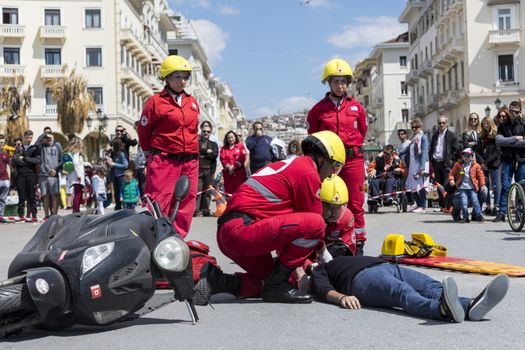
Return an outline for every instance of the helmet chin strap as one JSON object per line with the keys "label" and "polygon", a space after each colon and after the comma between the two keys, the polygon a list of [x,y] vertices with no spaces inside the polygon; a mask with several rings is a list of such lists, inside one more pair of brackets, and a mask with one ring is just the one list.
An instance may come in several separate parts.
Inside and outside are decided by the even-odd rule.
{"label": "helmet chin strap", "polygon": [[166,88],[170,94],[175,95],[177,97],[183,93],[184,93],[184,90],[180,91],[182,92],[177,92],[172,89],[169,85],[170,84],[166,82]]}

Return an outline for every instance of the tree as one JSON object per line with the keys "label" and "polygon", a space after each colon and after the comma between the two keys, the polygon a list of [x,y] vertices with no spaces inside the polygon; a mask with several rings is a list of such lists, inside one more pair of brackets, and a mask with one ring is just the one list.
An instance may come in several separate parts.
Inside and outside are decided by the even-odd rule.
{"label": "tree", "polygon": [[24,131],[29,128],[26,112],[31,108],[31,86],[29,86],[25,89],[22,89],[25,80],[23,76],[16,76],[12,78],[5,77],[0,80],[0,115],[2,118],[6,118],[6,128],[5,132],[7,140],[10,144],[16,137],[22,137]]}
{"label": "tree", "polygon": [[56,78],[51,81],[50,90],[53,98],[57,106],[58,122],[61,127],[63,133],[67,135],[81,133],[84,127],[84,123],[88,117],[89,113],[96,111],[96,105],[92,96],[87,90],[87,81],[81,76],[77,74],[73,68],[69,76]]}

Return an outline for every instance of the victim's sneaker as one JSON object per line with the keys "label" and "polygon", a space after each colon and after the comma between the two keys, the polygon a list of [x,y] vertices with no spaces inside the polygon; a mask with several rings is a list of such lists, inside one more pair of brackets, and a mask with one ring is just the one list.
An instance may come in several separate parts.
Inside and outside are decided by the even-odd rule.
{"label": "victim's sneaker", "polygon": [[501,274],[495,277],[476,298],[472,300],[468,308],[467,313],[468,319],[474,321],[479,321],[504,298],[508,291],[510,280],[508,276]]}
{"label": "victim's sneaker", "polygon": [[448,276],[443,279],[442,285],[443,291],[441,298],[441,304],[440,306],[446,319],[447,319],[456,323],[461,323],[465,318],[465,312],[459,300],[458,291],[456,283],[452,277]]}

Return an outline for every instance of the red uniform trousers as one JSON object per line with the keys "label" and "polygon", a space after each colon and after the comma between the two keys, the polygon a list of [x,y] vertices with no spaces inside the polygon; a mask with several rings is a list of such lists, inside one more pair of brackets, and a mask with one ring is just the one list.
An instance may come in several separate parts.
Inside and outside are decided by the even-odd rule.
{"label": "red uniform trousers", "polygon": [[341,177],[347,186],[349,195],[349,200],[348,207],[354,215],[356,237],[357,241],[362,241],[366,240],[366,236],[364,214],[364,184],[365,180],[364,159],[363,154],[360,153],[354,157],[348,157],[346,162],[338,175]]}
{"label": "red uniform trousers", "polygon": [[256,220],[245,224],[243,218],[232,219],[220,226],[217,235],[218,246],[224,254],[238,264],[247,273],[237,273],[241,280],[242,288],[239,297],[259,297],[262,289],[262,283],[271,273],[274,267],[274,261],[271,254],[272,251],[279,251],[279,261],[288,268],[292,269],[302,265],[307,258],[317,247],[324,234],[325,224],[322,215],[304,212],[285,214],[263,219]]}
{"label": "red uniform trousers", "polygon": [[241,168],[235,169],[234,175],[231,175],[229,171],[223,169],[224,184],[224,188],[226,193],[229,194],[233,194],[241,184],[245,182],[247,178],[246,173],[246,168],[242,167],[244,168]]}
{"label": "red uniform trousers", "polygon": [[181,175],[187,175],[189,179],[189,189],[187,194],[181,201],[174,223],[175,228],[182,238],[186,237],[189,231],[193,215],[196,205],[196,198],[198,183],[198,159],[187,161],[182,161],[169,158],[165,154],[155,155],[150,154],[147,166],[146,186],[145,189],[146,193],[152,201],[157,201],[163,214],[167,216],[172,214],[174,208],[175,202],[173,195],[176,182]]}

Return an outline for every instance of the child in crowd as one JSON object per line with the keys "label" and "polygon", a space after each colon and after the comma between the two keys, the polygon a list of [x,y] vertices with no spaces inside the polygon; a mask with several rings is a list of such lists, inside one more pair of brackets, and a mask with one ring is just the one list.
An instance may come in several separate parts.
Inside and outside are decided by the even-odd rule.
{"label": "child in crowd", "polygon": [[468,204],[469,200],[471,201],[473,209],[472,216],[472,221],[485,221],[484,217],[482,216],[480,204],[478,197],[478,192],[482,193],[487,191],[485,184],[485,177],[480,165],[474,160],[474,151],[469,147],[463,150],[461,154],[461,160],[457,161],[449,174],[449,185],[457,187],[457,196],[459,196],[459,205],[461,209],[462,218],[458,217],[457,210],[453,212],[454,221],[460,221],[465,223],[469,223]]}
{"label": "child in crowd", "polygon": [[94,198],[96,201],[97,210],[97,214],[103,215],[105,214],[104,203],[107,199],[106,184],[106,172],[104,168],[100,167],[96,172],[96,173],[92,178],[92,185]]}
{"label": "child in crowd", "polygon": [[140,197],[140,193],[137,180],[133,178],[133,172],[129,169],[124,172],[124,181],[122,186],[120,190],[120,199],[123,204],[123,209],[135,209],[136,204],[139,197]]}

